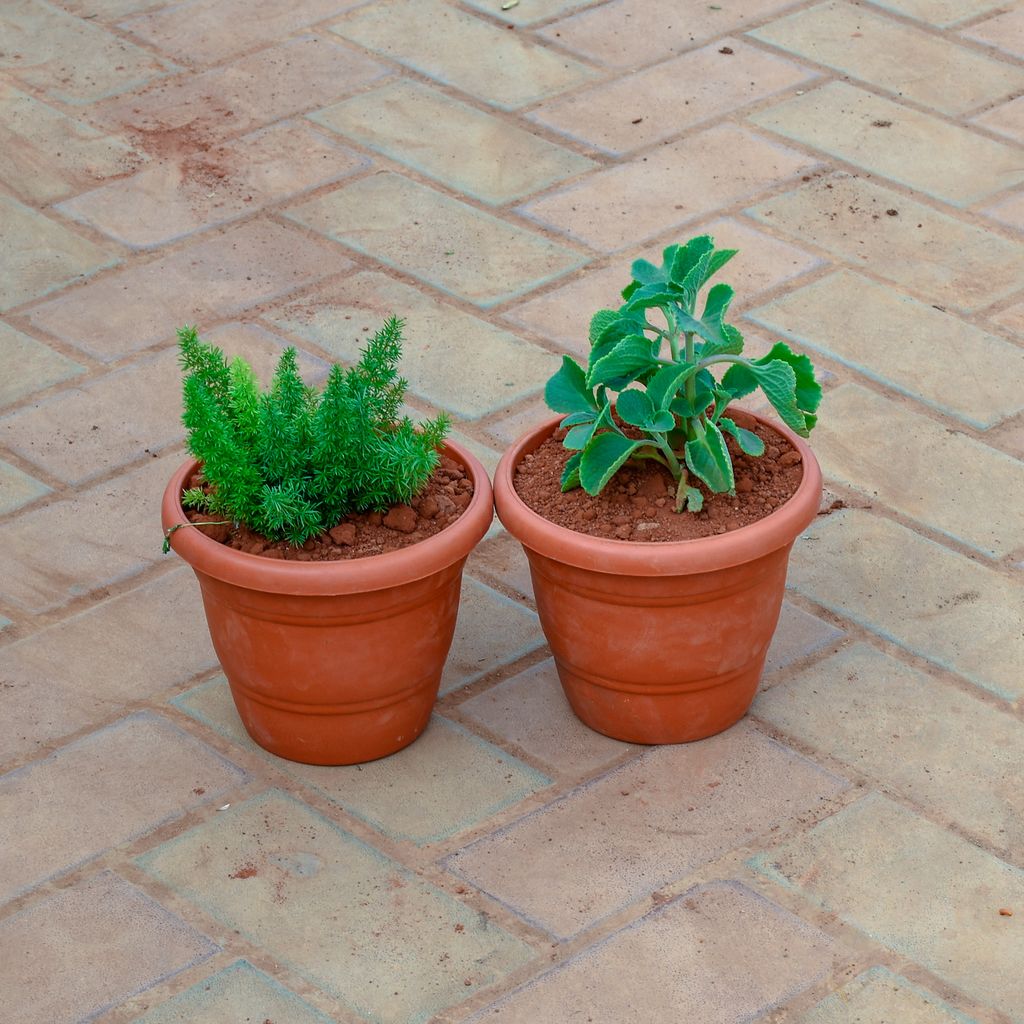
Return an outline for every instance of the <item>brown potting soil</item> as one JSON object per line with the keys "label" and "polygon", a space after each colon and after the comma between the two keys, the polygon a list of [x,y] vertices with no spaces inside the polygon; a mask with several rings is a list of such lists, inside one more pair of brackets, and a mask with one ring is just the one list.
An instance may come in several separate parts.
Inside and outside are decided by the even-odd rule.
{"label": "brown potting soil", "polygon": [[722,534],[760,520],[785,503],[796,491],[804,474],[800,454],[780,433],[737,411],[730,414],[736,424],[754,432],[765,442],[765,453],[759,457],[746,456],[731,437],[726,435],[736,480],[736,495],[714,494],[690,476],[705,496],[701,513],[674,511],[676,486],[668,470],[649,460],[624,466],[598,496],[588,495],[581,487],[562,494],[559,484],[565,464],[572,453],[560,443],[565,432],[558,431],[531,454],[527,454],[516,470],[513,486],[528,507],[555,524],[595,537],[646,542],[674,542]]}
{"label": "brown potting soil", "polygon": [[[473,484],[463,467],[453,460],[442,456],[439,466],[422,491],[409,505],[395,505],[385,513],[373,512],[350,514],[330,530],[308,540],[301,546],[294,546],[286,541],[272,541],[243,525],[195,526],[212,539],[240,551],[270,558],[303,561],[322,561],[360,558],[398,550],[433,536],[456,521],[469,505],[473,495]],[[185,509],[189,521],[204,524],[218,517],[214,514]],[[196,473],[188,483],[189,487],[206,486],[202,475]]]}

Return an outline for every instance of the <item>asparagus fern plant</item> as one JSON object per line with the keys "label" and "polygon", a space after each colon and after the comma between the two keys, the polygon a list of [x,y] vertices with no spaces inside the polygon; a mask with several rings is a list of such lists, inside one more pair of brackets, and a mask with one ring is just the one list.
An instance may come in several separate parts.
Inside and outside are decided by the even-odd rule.
{"label": "asparagus fern plant", "polygon": [[[702,481],[712,493],[734,492],[734,471],[723,433],[731,434],[743,452],[758,457],[765,451],[762,440],[724,415],[729,403],[760,388],[786,424],[801,436],[809,435],[822,394],[810,360],[779,341],[762,359],[744,358],[742,333],[724,320],[734,294],[730,285],[718,283],[709,288],[698,316],[698,298],[706,282],[736,254],[736,250],[716,249],[712,237],[705,235],[665,249],[661,267],[640,259],[632,264],[632,282],[621,292],[625,303],[617,310],[598,310],[590,324],[591,352],[586,370],[568,355],[546,386],[546,401],[553,411],[567,414],[561,425],[568,430],[563,443],[572,452],[562,478],[563,492],[581,485],[588,494],[598,495],[628,460],[651,459],[668,468],[677,484],[676,510],[700,511],[704,496],[694,481]],[[624,431],[613,414],[612,392],[618,392],[613,406],[618,420],[638,430]],[[727,366],[719,380],[711,371]],[[661,313],[657,323],[648,319],[655,310]]]}
{"label": "asparagus fern plant", "polygon": [[392,504],[409,501],[424,486],[438,464],[438,449],[447,434],[448,422],[444,415],[417,427],[399,412],[407,383],[396,372],[401,352],[403,321],[391,317],[366,345],[358,362],[348,369],[332,366],[323,392],[304,384],[298,370],[296,349],[289,347],[282,354],[268,392],[263,393],[251,368],[241,356],[228,363],[221,349],[200,340],[194,327],[182,327],[178,332],[188,450],[200,461],[208,487],[185,490],[182,504],[245,525],[267,537],[299,543],[337,524],[348,511],[386,510]]}

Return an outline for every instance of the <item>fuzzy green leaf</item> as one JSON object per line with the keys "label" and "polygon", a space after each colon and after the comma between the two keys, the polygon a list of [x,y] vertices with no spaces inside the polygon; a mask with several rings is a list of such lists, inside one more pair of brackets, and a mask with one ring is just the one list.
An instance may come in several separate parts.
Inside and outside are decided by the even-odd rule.
{"label": "fuzzy green leaf", "polygon": [[685,456],[687,467],[715,493],[729,492],[733,491],[735,484],[732,464],[724,438],[719,429],[713,423],[706,423],[703,428],[703,434],[692,440],[688,441],[685,447]]}
{"label": "fuzzy green leaf", "polygon": [[569,450],[580,451],[584,448],[589,441],[593,433],[593,421],[589,421],[572,427],[567,433],[563,440],[563,446]]}
{"label": "fuzzy green leaf", "polygon": [[641,445],[642,442],[630,439],[612,431],[606,431],[595,436],[583,452],[579,469],[580,483],[588,494],[595,495],[601,492],[615,473]]}
{"label": "fuzzy green leaf", "polygon": [[722,417],[718,422],[721,429],[730,434],[735,438],[741,450],[748,455],[759,457],[764,453],[765,447],[764,443],[758,435],[736,425],[730,418]]}
{"label": "fuzzy green leaf", "polygon": [[591,344],[596,343],[604,331],[620,317],[619,311],[603,309],[598,311],[592,316],[589,327],[589,340]]}
{"label": "fuzzy green leaf", "polygon": [[567,429],[583,423],[591,423],[595,419],[596,413],[592,410],[588,410],[583,411],[570,414],[563,419],[559,424],[560,428]]}
{"label": "fuzzy green leaf", "polygon": [[656,408],[666,409],[686,380],[699,370],[696,365],[682,362],[660,368],[648,382],[646,386],[647,394]]}
{"label": "fuzzy green leaf", "polygon": [[700,358],[705,359],[724,354],[737,355],[742,353],[744,346],[744,339],[742,333],[732,325],[723,323],[718,325],[718,340],[706,340],[700,348]]}
{"label": "fuzzy green leaf", "polygon": [[646,427],[656,411],[648,395],[642,391],[634,389],[630,389],[619,394],[616,406],[616,411],[621,419],[627,423],[641,428]]}
{"label": "fuzzy green leaf", "polygon": [[[767,357],[757,361],[733,364],[722,378],[722,385],[736,397],[742,397],[760,387],[784,422],[801,436],[807,436],[817,420],[810,411],[801,408],[798,400],[796,371],[791,363],[778,358],[764,362]],[[813,386],[809,385],[805,375],[803,393],[815,409],[820,399],[820,388],[814,380],[812,369],[809,376]]]}
{"label": "fuzzy green leaf", "polygon": [[796,378],[796,403],[800,410],[809,413],[816,412],[821,402],[822,390],[816,379],[813,365],[807,355],[794,353],[784,342],[777,342],[767,354],[757,362],[768,363],[774,360],[780,360],[787,363],[793,368]]}
{"label": "fuzzy green leaf", "polygon": [[664,433],[673,430],[676,426],[676,418],[669,410],[656,410],[652,418],[646,426],[646,429],[652,432]]}
{"label": "fuzzy green leaf", "polygon": [[714,246],[713,239],[707,235],[702,235],[689,240],[685,245],[673,247],[672,262],[669,268],[669,280],[680,286],[684,286],[688,276],[701,259],[713,250]]}
{"label": "fuzzy green leaf", "polygon": [[[622,340],[606,355],[601,358],[591,367],[586,379],[587,385],[592,388],[600,384],[609,384],[622,378],[634,378],[637,374],[654,368],[657,364],[657,358],[653,352],[653,345],[649,340],[641,336],[631,336]],[[566,409],[561,411],[575,411]]]}
{"label": "fuzzy green leaf", "polygon": [[694,513],[700,512],[703,507],[704,498],[702,493],[698,488],[690,486],[686,486],[684,490],[684,506],[690,511]]}
{"label": "fuzzy green leaf", "polygon": [[561,477],[561,491],[564,493],[580,486],[580,480],[579,469],[582,456],[582,452],[575,452],[567,461]]}
{"label": "fuzzy green leaf", "polygon": [[596,409],[592,391],[587,385],[585,371],[570,356],[563,356],[562,366],[548,381],[545,390],[545,401],[554,412],[573,413]]}

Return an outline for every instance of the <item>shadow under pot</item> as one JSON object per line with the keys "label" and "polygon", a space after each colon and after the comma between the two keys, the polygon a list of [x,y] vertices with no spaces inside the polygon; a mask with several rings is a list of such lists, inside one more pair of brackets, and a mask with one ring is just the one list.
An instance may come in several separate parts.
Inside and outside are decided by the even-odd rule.
{"label": "shadow under pot", "polygon": [[785,437],[802,457],[802,477],[795,493],[780,507],[762,519],[724,534],[676,542],[638,542],[595,537],[556,525],[529,508],[514,487],[515,467],[553,434],[562,418],[558,416],[526,434],[502,457],[494,481],[496,509],[504,526],[523,546],[529,562],[539,616],[566,695],[576,715],[593,730],[623,741],[645,744],[689,743],[721,732],[744,716],[755,695],[783,601],[789,553],[796,538],[816,517],[822,492],[821,471],[806,442],[780,423],[753,417]]}
{"label": "shadow under pot", "polygon": [[[348,560],[309,562],[273,559],[237,551],[193,529],[177,529],[169,537],[172,548],[193,568],[200,585],[210,635],[242,722],[252,739],[270,752],[292,761],[323,765],[355,764],[382,758],[412,743],[428,725],[455,630],[464,561],[490,526],[493,515],[491,486],[485,469],[470,453],[449,441],[441,453],[464,466],[473,484],[473,498],[461,516],[438,534],[396,551]],[[200,465],[190,460],[174,474],[163,496],[162,517],[164,531],[188,521],[181,504],[182,490]]]}

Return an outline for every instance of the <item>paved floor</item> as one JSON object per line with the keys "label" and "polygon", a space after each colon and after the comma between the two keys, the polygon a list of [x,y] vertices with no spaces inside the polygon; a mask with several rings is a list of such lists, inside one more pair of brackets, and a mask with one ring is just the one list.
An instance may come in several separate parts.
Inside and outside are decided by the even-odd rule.
{"label": "paved floor", "polygon": [[[787,3],[783,0],[523,0],[503,12],[499,0],[185,0],[11,0],[0,7],[0,551],[0,1016],[5,1024],[495,1022],[500,1024],[784,1021],[802,1024],[1007,1024],[1024,1022],[1024,647],[1021,578],[1024,567],[1024,244],[1024,5],[988,0]],[[561,351],[581,352],[590,311],[613,300],[629,261],[703,229],[743,252],[730,269],[753,346],[783,335],[815,355],[829,387],[814,441],[837,509],[820,517],[794,550],[788,601],[753,715],[722,737],[686,747],[641,750],[589,733],[568,714],[539,632],[522,555],[498,529],[473,557],[439,713],[424,738],[399,756],[358,769],[310,769],[265,756],[243,735],[210,648],[191,572],[160,552],[157,498],[183,451],[172,329],[187,321],[266,372],[284,343],[298,344],[310,380],[350,354],[387,311],[408,316],[410,406],[452,411],[459,434],[493,467],[502,446],[543,413],[540,392]]]}

